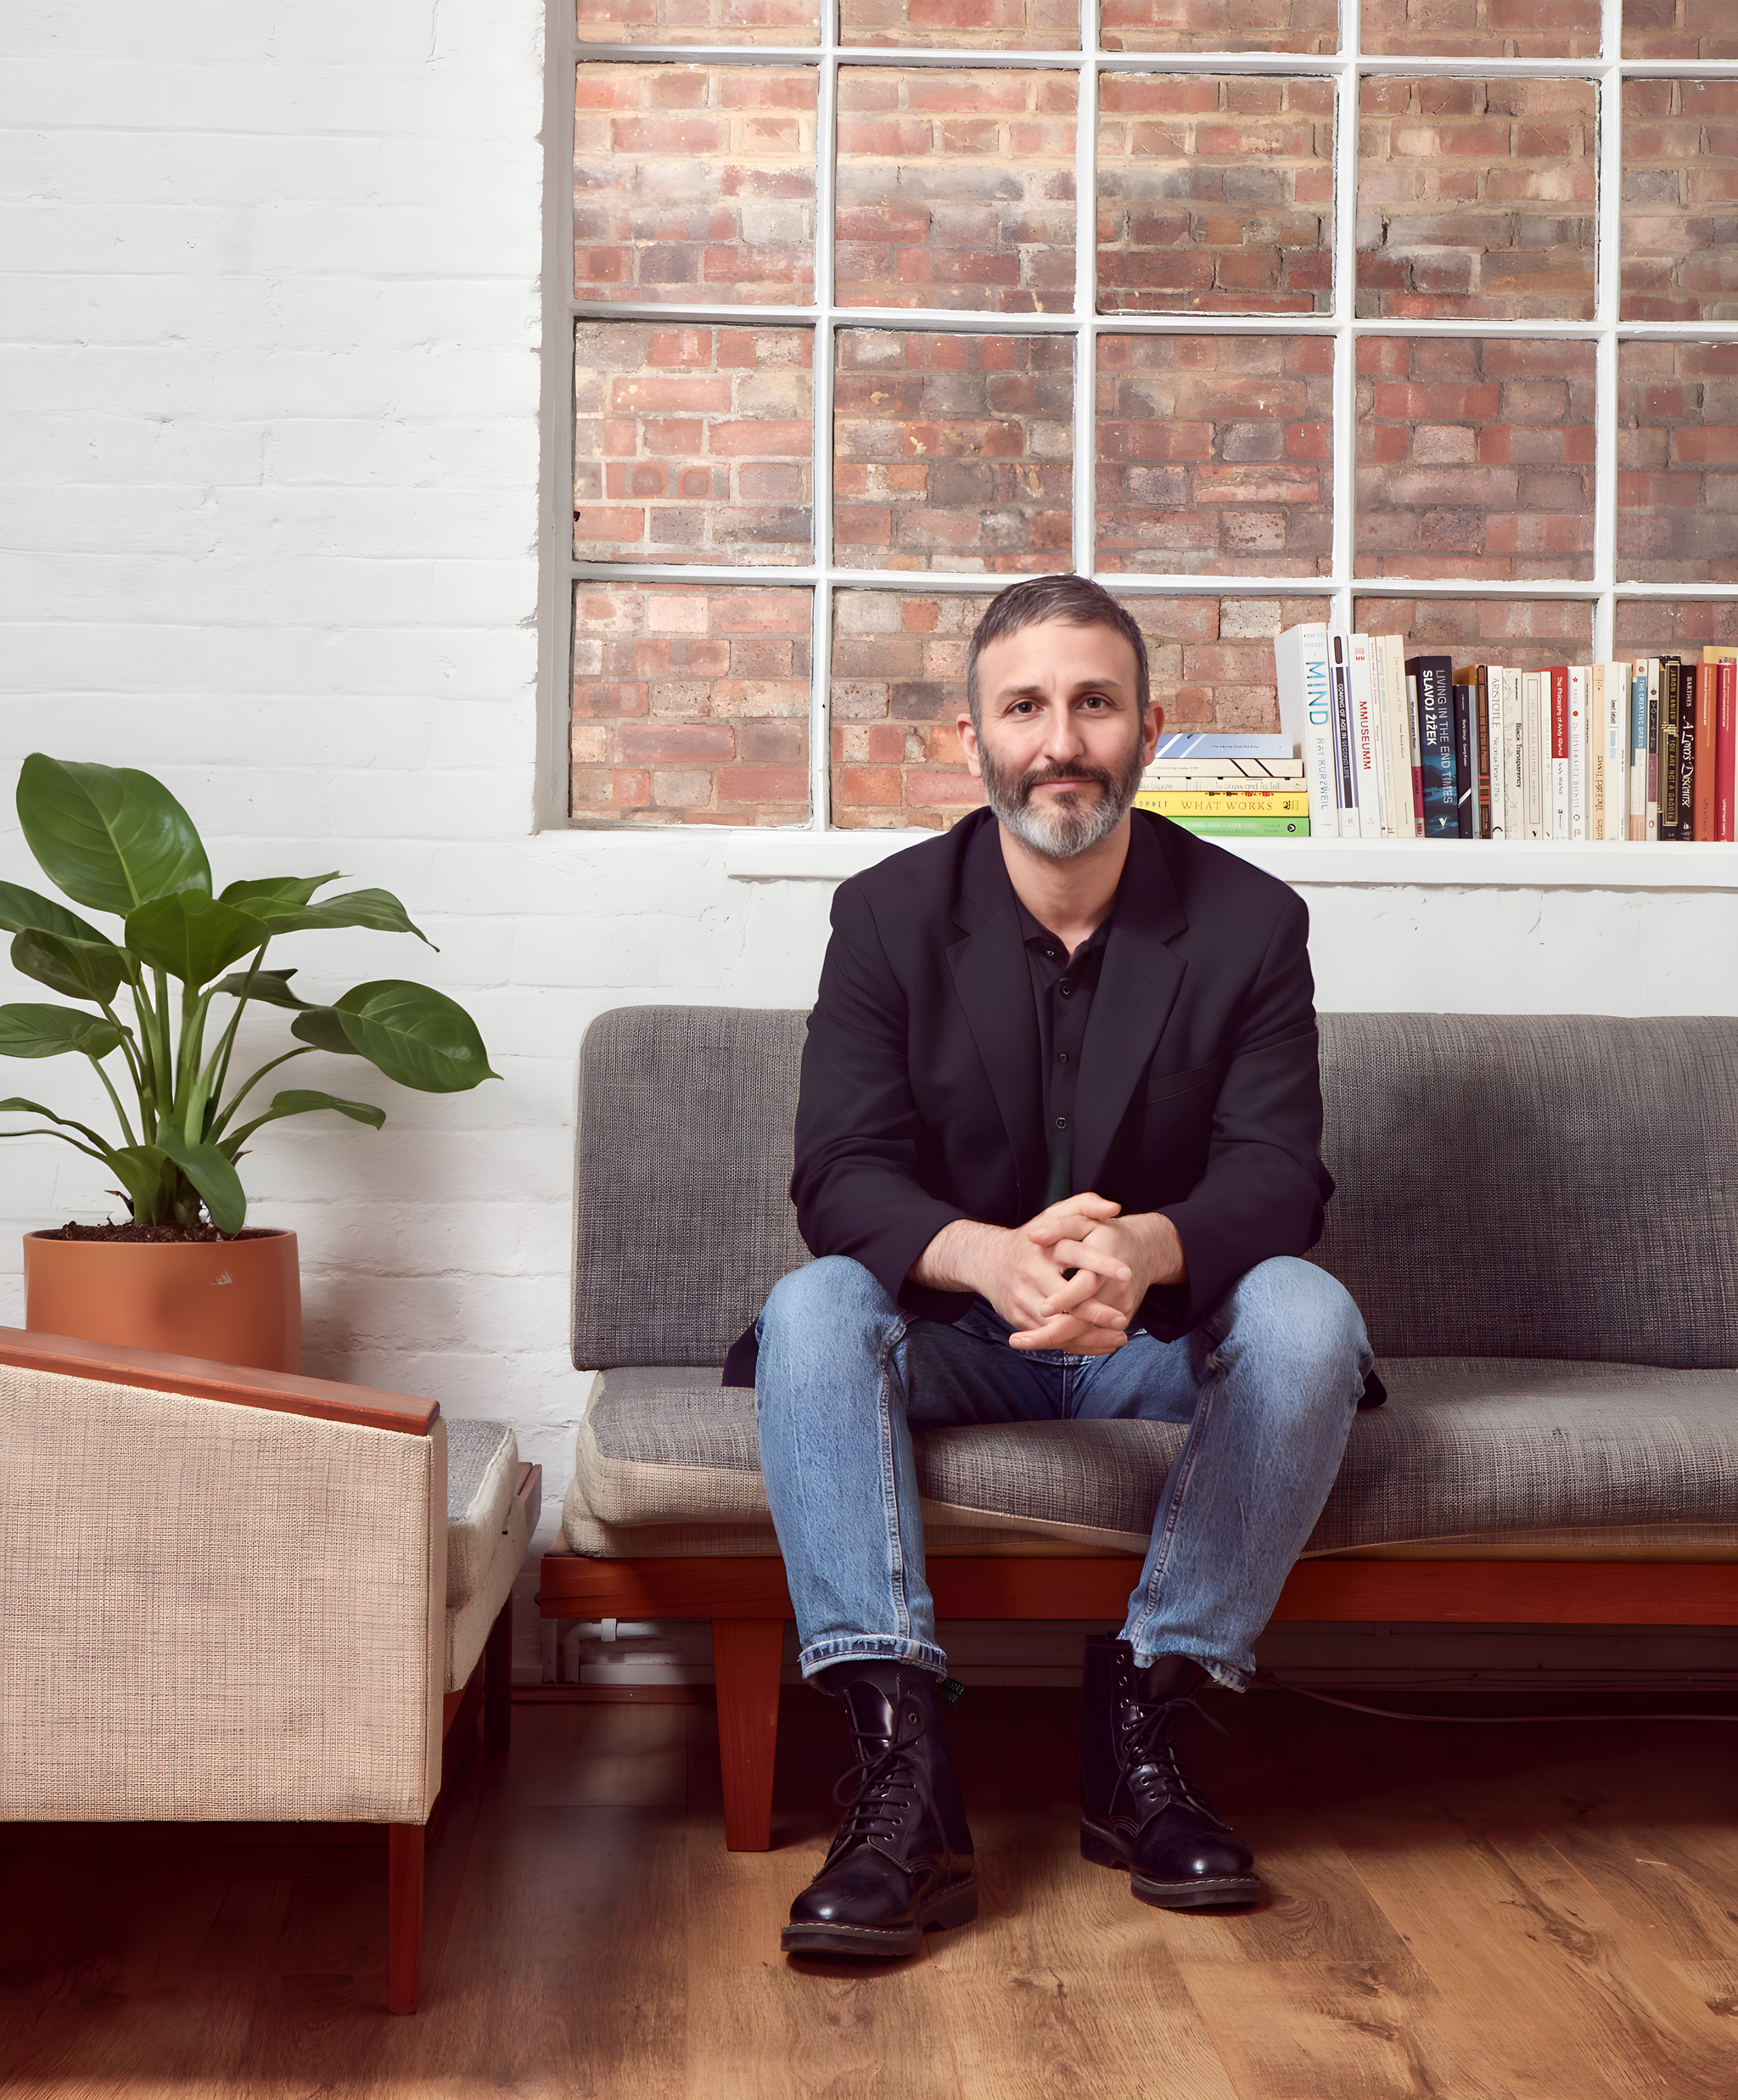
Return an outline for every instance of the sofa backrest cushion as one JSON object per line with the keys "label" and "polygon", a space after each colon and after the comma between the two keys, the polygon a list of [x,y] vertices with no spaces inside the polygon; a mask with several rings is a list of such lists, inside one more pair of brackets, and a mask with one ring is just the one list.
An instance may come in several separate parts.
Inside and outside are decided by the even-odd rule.
{"label": "sofa backrest cushion", "polygon": [[[1532,1356],[1702,1367],[1738,1365],[1738,1020],[1332,1014],[1320,1016],[1326,1160],[1339,1185],[1315,1258],[1345,1283],[1362,1307],[1377,1355]],[[647,1005],[605,1014],[588,1030],[582,1050],[575,1223],[574,1361],[581,1367],[717,1365],[780,1276],[808,1260],[787,1194],[805,1015],[794,1012]]]}

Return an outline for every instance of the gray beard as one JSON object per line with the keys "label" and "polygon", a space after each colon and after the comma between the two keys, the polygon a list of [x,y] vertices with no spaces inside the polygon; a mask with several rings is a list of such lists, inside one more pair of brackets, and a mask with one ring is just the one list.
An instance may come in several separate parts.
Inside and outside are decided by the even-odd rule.
{"label": "gray beard", "polygon": [[[1054,861],[1069,860],[1102,843],[1117,828],[1130,807],[1139,787],[1144,762],[1139,738],[1120,778],[1099,766],[1041,765],[1015,778],[999,766],[980,738],[979,757],[986,801],[1000,822],[1029,849]],[[1052,814],[1043,816],[1032,806],[1030,798],[1035,788],[1058,778],[1079,778],[1096,783],[1101,792],[1091,802],[1074,794],[1051,805]]]}

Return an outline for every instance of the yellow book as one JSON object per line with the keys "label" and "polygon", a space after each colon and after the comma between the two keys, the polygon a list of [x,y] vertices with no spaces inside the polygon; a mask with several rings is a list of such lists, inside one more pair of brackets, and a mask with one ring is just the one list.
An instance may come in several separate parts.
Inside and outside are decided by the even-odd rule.
{"label": "yellow book", "polygon": [[1135,799],[1138,807],[1169,817],[1253,817],[1308,816],[1309,809],[1308,792],[1217,792],[1141,789]]}

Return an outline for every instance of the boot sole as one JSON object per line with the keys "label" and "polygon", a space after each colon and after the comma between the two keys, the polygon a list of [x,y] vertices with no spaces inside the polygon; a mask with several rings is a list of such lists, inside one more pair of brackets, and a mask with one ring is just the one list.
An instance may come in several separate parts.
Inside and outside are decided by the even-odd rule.
{"label": "boot sole", "polygon": [[1259,1900],[1264,1887],[1259,1877],[1252,1874],[1175,1882],[1158,1881],[1136,1870],[1129,1848],[1113,1834],[1083,1817],[1080,1826],[1081,1856],[1091,1863],[1129,1872],[1131,1894],[1140,1901],[1154,1907],[1184,1909],[1229,1906],[1250,1904]]}
{"label": "boot sole", "polygon": [[781,1949],[784,1953],[846,1955],[858,1958],[898,1959],[921,1952],[924,1932],[952,1928],[975,1921],[978,1912],[978,1886],[974,1877],[941,1891],[929,1901],[915,1926],[890,1929],[819,1923],[788,1925],[781,1933]]}

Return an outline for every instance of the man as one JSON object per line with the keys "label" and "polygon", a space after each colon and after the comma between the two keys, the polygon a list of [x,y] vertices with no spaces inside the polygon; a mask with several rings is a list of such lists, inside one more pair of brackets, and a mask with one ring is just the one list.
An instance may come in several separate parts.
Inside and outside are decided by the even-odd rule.
{"label": "man", "polygon": [[991,604],[972,640],[959,736],[989,808],[842,885],[804,1057],[792,1193],[813,1262],[776,1285],[754,1329],[761,1465],[797,1614],[803,1674],[842,1701],[859,1761],[844,1820],[821,1873],[793,1904],[785,1949],[892,1957],[916,1951],[922,1931],[976,1916],[972,1840],[949,1760],[939,1691],[945,1670],[925,1575],[912,1427],[1067,1418],[1186,1422],[1121,1635],[1088,1641],[1084,1687],[1082,1850],[1090,1860],[1128,1868],[1137,1899],[1171,1907],[1248,1902],[1260,1889],[1248,1850],[1208,1806],[1179,1763],[1172,1736],[1180,1710],[1208,1679],[1242,1690],[1253,1670],[1252,1648],[1329,1491],[1360,1398],[1381,1396],[1359,1311],[1336,1281],[1298,1257],[1318,1238],[1332,1184],[1318,1156],[1321,1115],[1305,907],[1288,887],[1131,803],[1160,730],[1141,632],[1115,599],[1084,579],[1055,575],[1009,587]]}

